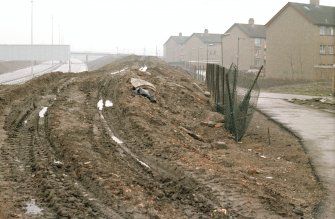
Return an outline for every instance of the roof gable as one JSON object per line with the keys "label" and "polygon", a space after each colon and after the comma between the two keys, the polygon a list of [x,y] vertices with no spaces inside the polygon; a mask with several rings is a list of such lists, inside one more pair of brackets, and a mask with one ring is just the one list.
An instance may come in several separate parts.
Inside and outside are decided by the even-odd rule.
{"label": "roof gable", "polygon": [[223,34],[218,34],[202,33],[193,33],[185,42],[192,38],[192,37],[196,37],[205,44],[216,44],[221,43],[221,35]]}
{"label": "roof gable", "polygon": [[170,40],[174,40],[177,44],[181,45],[185,43],[189,37],[187,36],[170,36],[168,40],[164,43],[164,45],[168,43]]}
{"label": "roof gable", "polygon": [[248,24],[236,23],[230,27],[226,32],[227,33],[229,33],[231,29],[235,28],[234,27],[238,28],[245,34],[249,37],[252,38],[266,38],[266,32],[265,27],[264,25]]}
{"label": "roof gable", "polygon": [[265,25],[268,26],[279,16],[289,7],[291,7],[294,9],[301,15],[310,22],[316,25],[335,26],[335,7],[318,5],[308,4],[296,3],[288,2],[274,17],[270,19],[270,21]]}

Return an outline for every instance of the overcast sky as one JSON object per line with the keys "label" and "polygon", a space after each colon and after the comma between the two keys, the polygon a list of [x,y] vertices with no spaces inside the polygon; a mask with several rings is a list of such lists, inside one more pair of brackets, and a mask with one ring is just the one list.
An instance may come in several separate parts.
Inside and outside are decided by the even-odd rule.
{"label": "overcast sky", "polygon": [[[195,32],[203,32],[206,28],[211,33],[223,33],[234,23],[247,23],[249,18],[254,18],[256,24],[264,24],[270,19],[286,4],[288,0],[141,0],[34,0],[34,44],[52,44],[52,28],[54,31],[54,44],[62,43],[71,45],[71,51],[86,51],[115,52],[117,47],[120,52],[142,52],[145,47],[147,53],[154,53],[157,47],[161,54],[163,45],[170,35],[177,35],[181,32],[185,35],[189,35]],[[0,44],[30,44],[31,0],[0,0]],[[324,5],[335,6],[335,0],[320,0],[320,4]],[[293,2],[309,3],[309,0],[297,0]],[[52,26],[52,16],[53,20],[54,28]]]}

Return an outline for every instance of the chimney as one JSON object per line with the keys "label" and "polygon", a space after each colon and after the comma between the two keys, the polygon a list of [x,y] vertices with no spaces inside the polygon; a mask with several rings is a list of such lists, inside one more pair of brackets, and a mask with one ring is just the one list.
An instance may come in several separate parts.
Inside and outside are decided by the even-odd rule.
{"label": "chimney", "polygon": [[204,32],[206,34],[208,34],[208,29],[205,29]]}
{"label": "chimney", "polygon": [[249,20],[248,24],[250,25],[254,25],[254,18],[249,18]]}
{"label": "chimney", "polygon": [[310,4],[315,6],[319,6],[320,4],[320,0],[310,0]]}
{"label": "chimney", "polygon": [[180,31],[179,36],[180,37],[182,37],[182,33]]}

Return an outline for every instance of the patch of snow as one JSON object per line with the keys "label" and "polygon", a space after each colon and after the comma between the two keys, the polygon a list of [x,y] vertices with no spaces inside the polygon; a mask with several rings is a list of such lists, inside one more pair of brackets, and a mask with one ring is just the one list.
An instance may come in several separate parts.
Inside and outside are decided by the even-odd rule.
{"label": "patch of snow", "polygon": [[40,208],[36,205],[35,200],[36,199],[32,199],[31,201],[26,203],[27,207],[26,205],[26,214],[31,214],[36,215],[41,214],[41,213],[43,209]]}
{"label": "patch of snow", "polygon": [[149,169],[151,168],[145,163],[138,159],[136,160],[143,166]]}
{"label": "patch of snow", "polygon": [[266,158],[267,157],[263,155],[259,156],[262,158]]}
{"label": "patch of snow", "polygon": [[129,68],[127,67],[124,68],[124,69],[110,73],[112,75],[117,74],[123,72]]}
{"label": "patch of snow", "polygon": [[101,111],[103,108],[103,101],[101,98],[97,104],[97,108]]}
{"label": "patch of snow", "polygon": [[112,101],[108,100],[106,100],[105,105],[107,107],[112,107],[113,105]]}
{"label": "patch of snow", "polygon": [[39,113],[39,117],[42,118],[44,117],[46,112],[47,112],[48,107],[43,107],[43,108]]}
{"label": "patch of snow", "polygon": [[62,165],[63,163],[60,161],[58,161],[54,160],[54,164]]}
{"label": "patch of snow", "polygon": [[273,177],[269,176],[265,178],[269,179],[273,179]]}
{"label": "patch of snow", "polygon": [[146,72],[147,68],[147,66],[146,65],[142,67],[138,70],[142,72]]}
{"label": "patch of snow", "polygon": [[112,138],[116,143],[120,144],[124,143],[122,141],[115,136],[112,136]]}
{"label": "patch of snow", "polygon": [[25,119],[24,124],[27,124],[27,120],[26,121]]}

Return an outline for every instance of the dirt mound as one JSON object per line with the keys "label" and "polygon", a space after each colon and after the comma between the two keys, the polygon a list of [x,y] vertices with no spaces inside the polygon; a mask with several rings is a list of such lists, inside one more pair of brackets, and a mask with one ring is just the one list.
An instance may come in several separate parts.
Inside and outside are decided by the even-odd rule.
{"label": "dirt mound", "polygon": [[[0,206],[7,205],[2,211],[6,217],[31,218],[280,218],[284,217],[297,218],[303,215],[310,218],[322,195],[321,189],[313,174],[309,161],[297,139],[260,115],[256,114],[242,143],[237,144],[223,127],[224,117],[213,111],[209,99],[193,85],[194,81],[186,72],[174,68],[155,58],[144,58],[133,56],[117,61],[97,71],[83,74],[52,74],[40,77],[24,85],[16,86],[0,86],[1,118],[0,147]],[[132,78],[139,78],[155,85],[155,90],[148,90],[156,99],[155,103],[144,96],[136,94],[130,82]],[[27,204],[32,200],[42,210],[28,214]],[[268,144],[268,133],[270,129],[271,145]]]}

